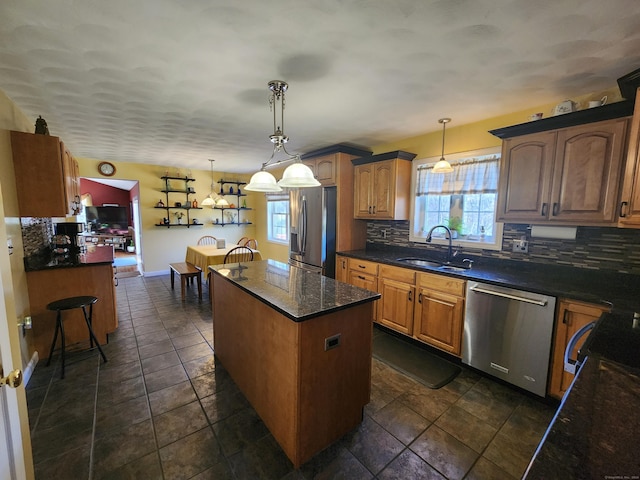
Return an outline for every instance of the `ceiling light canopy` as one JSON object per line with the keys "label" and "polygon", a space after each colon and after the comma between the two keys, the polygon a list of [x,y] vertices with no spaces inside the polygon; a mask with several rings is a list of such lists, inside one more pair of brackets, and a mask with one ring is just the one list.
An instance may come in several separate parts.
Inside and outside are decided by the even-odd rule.
{"label": "ceiling light canopy", "polygon": [[[244,189],[248,191],[267,192],[281,192],[283,187],[291,188],[315,187],[320,185],[310,168],[302,163],[300,156],[291,154],[286,150],[285,145],[289,139],[284,133],[284,120],[283,115],[285,103],[285,93],[288,87],[286,81],[274,80],[267,83],[270,91],[269,100],[270,108],[273,112],[273,121],[274,133],[269,137],[274,146],[271,157],[262,165],[261,170],[252,176],[249,183]],[[275,177],[270,173],[266,171],[267,167],[290,161],[296,162],[286,168],[280,181],[276,181]],[[276,161],[276,155],[282,153],[287,157]]]}
{"label": "ceiling light canopy", "polygon": [[440,160],[434,165],[433,170],[434,173],[449,173],[453,171],[453,169],[449,162],[445,160],[444,156],[445,138],[445,132],[446,124],[450,122],[452,118],[442,118],[437,121],[443,125],[442,142],[442,152]]}

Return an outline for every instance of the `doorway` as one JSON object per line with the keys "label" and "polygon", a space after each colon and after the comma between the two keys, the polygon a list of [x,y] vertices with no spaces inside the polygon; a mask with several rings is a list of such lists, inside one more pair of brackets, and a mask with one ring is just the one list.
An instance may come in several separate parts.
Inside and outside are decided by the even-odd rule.
{"label": "doorway", "polygon": [[[139,202],[139,182],[134,180],[109,179],[81,177],[80,182],[81,196],[85,217],[82,221],[86,223],[88,231],[92,233],[91,240],[95,243],[110,243],[114,245],[116,273],[117,279],[126,276],[137,276],[143,273],[141,224]],[[101,212],[116,208],[122,210],[126,206],[126,226],[122,220],[116,220],[117,224],[111,224],[114,220],[107,214],[101,219]]]}

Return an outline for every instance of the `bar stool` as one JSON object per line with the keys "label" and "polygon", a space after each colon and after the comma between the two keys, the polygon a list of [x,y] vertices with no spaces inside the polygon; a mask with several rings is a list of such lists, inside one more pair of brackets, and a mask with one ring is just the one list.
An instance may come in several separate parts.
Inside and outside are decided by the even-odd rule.
{"label": "bar stool", "polygon": [[[61,349],[62,369],[61,378],[64,379],[65,367],[65,337],[61,311],[81,308],[83,312],[84,318],[88,328],[90,344],[91,348],[96,345],[104,361],[108,361],[92,329],[92,315],[93,305],[99,300],[93,296],[76,296],[62,299],[49,303],[46,308],[57,312],[56,321],[56,328],[51,346],[48,360],[46,365],[49,366],[56,343],[59,331],[61,336]],[[89,306],[89,314],[87,315],[86,307]]]}

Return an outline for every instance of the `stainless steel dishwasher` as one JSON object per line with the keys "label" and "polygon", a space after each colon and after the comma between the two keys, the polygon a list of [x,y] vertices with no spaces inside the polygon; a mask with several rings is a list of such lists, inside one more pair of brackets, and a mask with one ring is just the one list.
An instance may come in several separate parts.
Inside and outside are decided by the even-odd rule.
{"label": "stainless steel dishwasher", "polygon": [[466,364],[541,396],[545,397],[553,329],[556,298],[498,286],[468,281],[467,286],[462,352],[462,361]]}

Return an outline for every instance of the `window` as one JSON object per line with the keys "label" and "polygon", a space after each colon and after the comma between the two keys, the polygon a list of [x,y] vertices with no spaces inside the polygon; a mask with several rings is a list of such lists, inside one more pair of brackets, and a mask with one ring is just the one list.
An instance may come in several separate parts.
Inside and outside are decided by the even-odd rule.
{"label": "window", "polygon": [[[444,225],[450,228],[456,244],[479,248],[500,250],[502,241],[502,225],[496,222],[496,202],[499,171],[500,151],[498,147],[479,151],[454,155],[447,158],[454,168],[453,172],[446,174],[432,173],[433,166],[439,158],[433,158],[413,161],[412,188],[414,192],[410,231],[410,241],[424,242],[430,229],[437,225]],[[435,229],[432,235],[433,243],[448,243],[445,229]]]}
{"label": "window", "polygon": [[288,195],[283,195],[267,195],[267,212],[268,234],[268,240],[273,242],[287,244],[289,239],[289,199]]}

